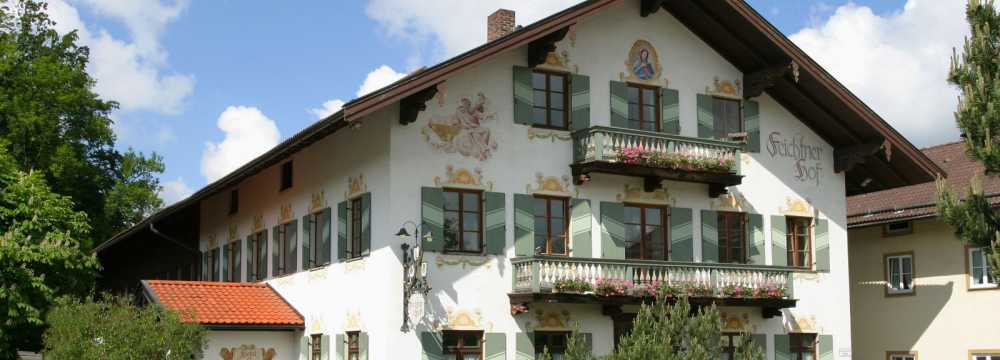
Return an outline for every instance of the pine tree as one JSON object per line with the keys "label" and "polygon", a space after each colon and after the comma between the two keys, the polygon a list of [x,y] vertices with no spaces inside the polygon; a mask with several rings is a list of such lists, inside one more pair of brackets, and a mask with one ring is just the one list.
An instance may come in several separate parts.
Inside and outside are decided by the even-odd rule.
{"label": "pine tree", "polygon": [[[965,39],[962,55],[953,55],[949,81],[959,87],[962,92],[955,118],[963,134],[968,155],[983,164],[986,176],[1000,176],[1000,18],[993,0],[969,0],[966,12],[972,35]],[[938,208],[941,218],[953,227],[957,238],[973,246],[993,246],[990,258],[991,267],[996,275],[1000,275],[1000,217],[992,208],[977,179],[964,198],[960,198],[949,190],[944,179],[938,182],[939,203]]]}

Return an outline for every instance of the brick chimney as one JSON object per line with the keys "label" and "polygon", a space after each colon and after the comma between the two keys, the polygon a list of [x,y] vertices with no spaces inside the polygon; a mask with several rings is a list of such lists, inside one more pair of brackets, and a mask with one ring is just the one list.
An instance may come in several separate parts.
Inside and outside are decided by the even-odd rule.
{"label": "brick chimney", "polygon": [[514,11],[505,9],[499,9],[487,17],[487,42],[491,42],[504,36],[514,31],[515,25],[515,15]]}

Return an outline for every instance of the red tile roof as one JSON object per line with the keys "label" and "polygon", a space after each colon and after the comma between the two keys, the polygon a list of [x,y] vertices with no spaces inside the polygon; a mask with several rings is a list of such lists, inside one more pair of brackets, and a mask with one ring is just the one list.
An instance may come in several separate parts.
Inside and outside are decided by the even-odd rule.
{"label": "red tile roof", "polygon": [[[895,221],[936,216],[937,187],[934,182],[919,184],[848,197],[847,202],[848,227],[857,227]],[[926,155],[947,173],[947,184],[958,197],[965,197],[974,178],[979,177],[985,194],[990,195],[993,204],[1000,205],[1000,178],[982,176],[984,169],[981,163],[971,159],[966,155],[964,142],[955,142],[925,148],[921,151]]]}
{"label": "red tile roof", "polygon": [[271,287],[265,283],[238,283],[195,281],[143,280],[143,284],[148,296],[154,301],[170,309],[181,311],[190,311],[194,317],[193,321],[205,325],[297,327],[304,327],[304,318]]}

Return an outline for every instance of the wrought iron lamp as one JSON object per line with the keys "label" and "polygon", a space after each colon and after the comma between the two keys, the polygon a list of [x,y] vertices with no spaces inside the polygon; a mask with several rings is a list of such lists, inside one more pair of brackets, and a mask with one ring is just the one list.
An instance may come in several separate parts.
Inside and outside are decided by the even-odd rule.
{"label": "wrought iron lamp", "polygon": [[[426,266],[423,262],[423,241],[429,242],[433,240],[431,234],[422,232],[422,227],[410,221],[406,221],[396,234],[402,241],[401,246],[403,257],[403,323],[400,329],[403,333],[411,330],[410,318],[411,312],[421,314],[417,318],[422,317],[424,302],[423,298],[430,290],[426,277]],[[413,226],[413,235],[408,231],[407,226]],[[411,246],[409,243],[410,239],[414,239],[415,245]],[[419,295],[416,299],[413,295]]]}

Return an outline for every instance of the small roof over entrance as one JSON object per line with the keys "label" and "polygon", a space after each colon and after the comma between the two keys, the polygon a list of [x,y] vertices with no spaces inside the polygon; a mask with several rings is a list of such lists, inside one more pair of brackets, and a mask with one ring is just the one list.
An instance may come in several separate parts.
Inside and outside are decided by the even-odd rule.
{"label": "small roof over entrance", "polygon": [[271,287],[265,283],[237,283],[196,281],[142,280],[144,294],[149,301],[160,304],[169,309],[187,313],[195,318],[189,320],[203,325],[212,330],[232,329],[237,330],[295,330],[304,328],[304,318],[294,308]]}

